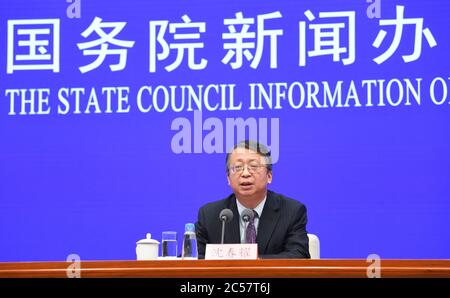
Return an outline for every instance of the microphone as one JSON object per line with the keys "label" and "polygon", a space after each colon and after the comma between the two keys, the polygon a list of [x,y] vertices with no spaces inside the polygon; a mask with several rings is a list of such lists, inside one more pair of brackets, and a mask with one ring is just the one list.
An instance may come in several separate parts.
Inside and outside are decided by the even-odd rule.
{"label": "microphone", "polygon": [[219,219],[222,223],[222,227],[221,244],[225,243],[224,242],[225,224],[226,222],[230,222],[233,218],[233,212],[229,209],[224,209],[220,212],[219,217]]}
{"label": "microphone", "polygon": [[254,213],[253,211],[249,209],[244,209],[246,210],[243,210],[241,217],[244,222],[247,223],[254,218]]}

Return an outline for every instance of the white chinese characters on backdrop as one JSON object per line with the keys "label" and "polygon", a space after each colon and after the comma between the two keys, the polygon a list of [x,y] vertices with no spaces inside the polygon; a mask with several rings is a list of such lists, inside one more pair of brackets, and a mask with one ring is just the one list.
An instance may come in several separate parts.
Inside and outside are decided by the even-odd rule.
{"label": "white chinese characters on backdrop", "polygon": [[[278,68],[278,40],[283,37],[285,31],[278,26],[282,15],[280,10],[254,17],[244,17],[244,12],[236,12],[234,18],[224,19],[223,24],[228,32],[221,33],[225,54],[220,62],[234,69],[242,69],[245,60],[249,62],[249,68],[258,69],[265,49],[269,51],[269,64],[271,69]],[[309,23],[299,20],[298,27],[298,67],[306,67],[307,58],[322,56],[332,56],[333,62],[342,62],[343,66],[353,64],[356,60],[356,11],[319,12],[318,18],[308,9],[304,13]],[[60,19],[30,19],[28,20],[8,20],[7,55],[7,74],[20,70],[51,70],[57,74],[60,70]],[[186,13],[181,18],[183,22],[175,23],[166,20],[149,21],[149,73],[157,72],[157,64],[175,56],[164,68],[168,73],[177,70],[187,58],[187,65],[190,70],[201,70],[207,68],[208,60],[201,56],[200,50],[206,47],[201,36],[206,33],[207,24],[203,22],[193,22]],[[108,56],[118,56],[118,63],[109,65],[110,71],[120,71],[126,69],[128,50],[135,46],[135,41],[116,39],[128,23],[124,22],[105,22],[99,17],[95,17],[90,26],[81,33],[82,37],[87,38],[96,32],[98,39],[77,43],[84,56],[97,56],[90,64],[78,67],[81,73],[92,71],[101,66]],[[398,5],[396,9],[396,19],[380,20],[379,26],[395,26],[394,38],[388,50],[372,60],[379,65],[391,58],[398,49],[401,42],[405,25],[415,26],[414,43],[414,50],[412,54],[402,56],[404,62],[409,63],[418,60],[422,53],[423,35],[431,48],[437,47],[437,43],[429,28],[424,28],[424,18],[404,18],[405,7]],[[388,33],[381,28],[372,46],[378,49],[384,41]],[[309,31],[313,36],[311,45],[306,43]],[[278,25],[277,29],[267,29],[267,24],[270,20],[270,27]],[[341,21],[330,22],[330,18]],[[318,21],[324,19],[324,24]],[[268,45],[264,43],[268,38]]]}

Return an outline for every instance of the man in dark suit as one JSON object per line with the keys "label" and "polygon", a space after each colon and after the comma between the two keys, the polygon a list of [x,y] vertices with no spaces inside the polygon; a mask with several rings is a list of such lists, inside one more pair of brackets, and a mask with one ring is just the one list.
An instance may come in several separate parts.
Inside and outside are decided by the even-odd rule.
{"label": "man in dark suit", "polygon": [[[200,208],[196,225],[199,258],[204,258],[206,243],[221,243],[221,234],[222,224],[218,217],[222,210],[228,208],[233,212],[233,220],[226,224],[226,232],[224,236],[224,243],[257,243],[259,258],[310,258],[307,231],[306,232],[307,216],[306,208],[302,203],[271,191],[266,186],[272,182],[272,165],[270,153],[264,145],[250,141],[244,141],[237,144],[231,153],[227,154],[226,162],[227,180],[233,191],[231,195],[225,199],[207,204]],[[251,209],[254,215],[254,219],[247,223],[242,218],[242,212],[246,209]]]}

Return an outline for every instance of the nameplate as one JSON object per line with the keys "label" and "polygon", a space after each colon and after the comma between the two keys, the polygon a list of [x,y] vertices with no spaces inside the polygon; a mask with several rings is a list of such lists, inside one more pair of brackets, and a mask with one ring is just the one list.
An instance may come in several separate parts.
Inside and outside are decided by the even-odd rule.
{"label": "nameplate", "polygon": [[206,260],[241,260],[245,259],[254,260],[258,258],[258,244],[206,244],[206,248],[205,257]]}

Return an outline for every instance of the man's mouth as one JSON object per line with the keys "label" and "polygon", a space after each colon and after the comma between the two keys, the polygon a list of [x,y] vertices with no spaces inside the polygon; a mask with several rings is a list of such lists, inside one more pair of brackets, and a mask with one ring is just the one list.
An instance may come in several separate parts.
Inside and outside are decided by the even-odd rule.
{"label": "man's mouth", "polygon": [[241,186],[245,186],[244,187],[253,185],[253,183],[249,182],[244,182],[240,183]]}

